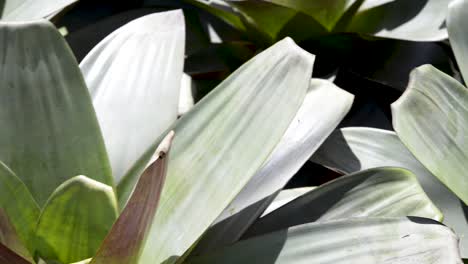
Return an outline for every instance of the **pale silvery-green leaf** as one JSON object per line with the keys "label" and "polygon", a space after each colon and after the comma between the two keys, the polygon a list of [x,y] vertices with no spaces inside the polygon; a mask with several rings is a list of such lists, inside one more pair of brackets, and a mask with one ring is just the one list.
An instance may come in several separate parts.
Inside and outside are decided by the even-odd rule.
{"label": "pale silvery-green leaf", "polygon": [[79,0],[4,0],[0,2],[0,19],[10,21],[17,21],[32,20],[44,18],[51,18],[63,9]]}
{"label": "pale silvery-green leaf", "polygon": [[447,25],[450,42],[452,48],[462,75],[466,83],[468,80],[468,14],[468,1],[464,0],[455,0],[450,3],[447,19]]}
{"label": "pale silvery-green leaf", "polygon": [[80,66],[91,94],[110,160],[114,177],[118,182],[141,157],[155,140],[177,119],[180,89],[184,58],[185,34],[184,16],[181,10],[146,15],[125,25],[112,33],[102,41],[85,57]]}
{"label": "pale silvery-green leaf", "polygon": [[314,60],[314,56],[301,49],[290,39],[285,39],[261,53],[242,66],[223,82],[177,122],[174,128],[176,134],[169,157],[166,185],[163,190],[159,207],[144,248],[139,263],[175,262],[181,256],[194,244],[255,173],[265,162],[280,140],[302,104],[308,88]]}
{"label": "pale silvery-green leaf", "polygon": [[285,134],[268,159],[242,190],[217,219],[214,224],[207,232],[194,251],[194,255],[209,251],[221,246],[231,244],[239,239],[247,228],[258,218],[271,202],[275,193],[283,188],[287,183],[336,127],[350,109],[354,98],[351,94],[337,87],[329,81],[317,79],[312,79],[303,104],[290,124]]}
{"label": "pale silvery-green leaf", "polygon": [[308,193],[301,196],[258,220],[246,233],[247,237],[263,234],[289,227],[315,221],[321,222],[325,221],[361,217],[393,217],[416,216],[428,218],[440,221],[442,217],[441,213],[432,203],[420,186],[414,174],[407,170],[396,168],[385,167],[367,170],[344,176],[316,188]]}
{"label": "pale silvery-green leaf", "polygon": [[267,208],[263,213],[261,217],[263,217],[267,215],[275,210],[292,201],[306,193],[307,193],[316,188],[317,187],[299,187],[301,188],[286,189],[279,192],[278,194]]}
{"label": "pale silvery-green leaf", "polygon": [[[33,252],[34,248],[34,234],[37,220],[39,219],[40,210],[37,204],[25,185],[10,169],[1,162],[0,163],[0,215],[2,215],[3,221],[3,226],[0,222],[0,242],[14,250],[19,254],[27,258],[30,254],[25,254],[23,250],[19,249],[20,245],[12,245],[11,243],[25,245],[30,252]],[[13,241],[17,239],[15,238],[11,241],[10,236],[16,237],[17,235],[19,241]],[[11,229],[7,227],[11,224]],[[5,239],[1,239],[2,235]]]}
{"label": "pale silvery-green leaf", "polygon": [[445,26],[445,21],[447,14],[448,5],[453,0],[396,0],[392,1],[386,0],[365,0],[356,15],[352,19],[345,31],[354,32],[365,33],[381,37],[414,41],[439,41],[447,38],[447,30]]}
{"label": "pale silvery-green leaf", "polygon": [[180,93],[179,98],[178,111],[178,115],[181,116],[189,111],[194,106],[195,102],[193,92],[194,87],[194,83],[192,80],[191,76],[184,73],[182,76],[181,81]]}
{"label": "pale silvery-green leaf", "polygon": [[106,236],[117,216],[117,202],[113,191],[111,187],[83,176],[76,176],[66,181],[56,189],[47,202],[42,211],[37,224],[36,235],[36,243],[37,251],[40,257],[45,260],[55,260],[64,263],[70,263],[79,261],[93,256],[96,252],[105,236]]}
{"label": "pale silvery-green leaf", "polygon": [[244,263],[267,264],[277,263],[312,264],[345,264],[354,263],[365,264],[388,263],[446,264],[462,264],[458,251],[458,238],[450,229],[432,220],[422,218],[412,217],[410,218],[359,218],[308,224],[297,226],[238,242],[232,246],[192,260],[188,263],[199,264],[217,263],[230,264]]}
{"label": "pale silvery-green leaf", "polygon": [[81,174],[111,186],[113,182],[105,148],[89,94],[74,56],[63,38],[51,23],[43,21],[34,22],[0,23],[0,78],[2,83],[0,90],[0,158],[25,184],[39,205],[43,206],[50,194],[64,181],[74,176]]}
{"label": "pale silvery-green leaf", "polygon": [[418,160],[435,176],[456,194],[466,205],[468,201],[468,179],[465,174],[468,170],[468,90],[457,81],[444,73],[429,65],[424,65],[412,71],[407,89],[399,99],[392,104],[393,124],[398,136]]}
{"label": "pale silvery-green leaf", "polygon": [[[312,157],[311,160],[315,162],[336,170],[346,173],[351,173],[372,168],[387,166],[399,167],[407,169],[411,171],[416,175],[421,186],[427,194],[436,207],[440,209],[443,215],[443,223],[453,229],[459,236],[464,237],[468,236],[468,222],[464,213],[462,202],[445,186],[426,169],[409,151],[400,140],[394,131],[363,127],[350,127],[340,129],[331,134]],[[468,240],[462,239],[460,242],[462,256],[468,256]]]}

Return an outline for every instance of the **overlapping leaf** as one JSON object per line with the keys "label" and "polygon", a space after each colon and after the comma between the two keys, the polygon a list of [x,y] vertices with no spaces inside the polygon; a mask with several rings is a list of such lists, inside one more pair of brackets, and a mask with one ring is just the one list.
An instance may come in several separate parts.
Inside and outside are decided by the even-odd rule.
{"label": "overlapping leaf", "polygon": [[46,260],[56,260],[62,263],[70,263],[82,260],[93,256],[117,217],[117,202],[115,196],[111,187],[98,182],[83,176],[77,176],[68,180],[59,186],[53,193],[44,207],[37,224],[36,235],[36,245],[39,255]]}
{"label": "overlapping leaf", "polygon": [[447,19],[447,26],[450,40],[451,48],[452,48],[462,75],[466,83],[468,79],[468,32],[467,28],[468,22],[468,1],[464,0],[455,0],[450,3]]}
{"label": "overlapping leaf", "polygon": [[314,223],[297,226],[239,242],[232,246],[193,260],[189,263],[199,264],[216,263],[265,263],[290,263],[337,264],[360,263],[364,264],[387,263],[449,264],[462,264],[458,251],[458,240],[455,234],[448,228],[434,221],[421,218],[375,218],[363,219],[359,218],[318,223]]}
{"label": "overlapping leaf", "polygon": [[[351,173],[372,168],[387,166],[392,166],[405,168],[413,172],[417,176],[418,180],[422,187],[436,207],[440,209],[444,218],[443,223],[454,229],[457,234],[463,237],[468,235],[468,222],[464,213],[462,204],[456,196],[427,170],[408,150],[399,139],[395,132],[386,130],[363,127],[351,127],[341,129],[336,131],[326,140],[312,157],[311,160],[318,163],[345,173]],[[468,241],[460,240],[461,252],[463,256],[468,256]]]}
{"label": "overlapping leaf", "polygon": [[177,119],[180,87],[184,60],[185,30],[184,18],[181,10],[148,15],[135,20],[120,28],[101,41],[83,60],[80,66],[91,94],[110,160],[114,177],[118,182],[141,157],[155,140]]}
{"label": "overlapping leaf", "polygon": [[281,190],[333,130],[344,117],[349,110],[353,101],[353,96],[345,91],[340,89],[330,82],[318,79],[311,79],[307,94],[301,107],[290,124],[288,129],[266,162],[218,218],[210,230],[206,233],[196,249],[196,254],[232,243],[239,239],[242,234],[254,220],[258,218],[274,198],[275,191]]}
{"label": "overlapping leaf", "polygon": [[63,38],[51,23],[44,21],[21,23],[0,23],[0,59],[1,63],[0,76],[2,83],[0,87],[0,126],[3,128],[0,133],[0,159],[22,180],[41,207],[56,187],[66,180],[76,175],[82,174],[111,186],[113,182],[106,152],[88,92],[77,63]]}
{"label": "overlapping leaf", "polygon": [[63,9],[79,0],[4,0],[0,2],[0,19],[10,21],[17,21],[32,20],[44,18],[51,18]]}
{"label": "overlapping leaf", "polygon": [[397,168],[378,168],[360,172],[339,178],[315,189],[301,196],[258,220],[246,233],[248,237],[266,233],[301,224],[317,221],[325,221],[361,217],[393,217],[416,216],[428,218],[440,221],[442,217],[441,212],[435,207],[419,185],[415,176],[409,171]]}

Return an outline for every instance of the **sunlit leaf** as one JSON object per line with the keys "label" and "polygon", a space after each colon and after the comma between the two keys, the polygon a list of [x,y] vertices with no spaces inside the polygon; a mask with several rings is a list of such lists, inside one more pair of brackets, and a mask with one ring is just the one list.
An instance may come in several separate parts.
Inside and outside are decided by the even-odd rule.
{"label": "sunlit leaf", "polygon": [[[285,39],[258,55],[238,69],[177,122],[174,129],[177,136],[174,140],[169,158],[167,180],[161,196],[160,206],[152,225],[148,240],[142,253],[139,263],[166,262],[171,263],[188,250],[213,222],[267,159],[280,140],[302,104],[309,85],[314,56],[301,49],[290,39]],[[132,190],[134,179],[126,179],[125,184],[120,190],[120,194],[126,194],[125,190]]]}
{"label": "sunlit leaf", "polygon": [[2,128],[0,134],[0,158],[25,184],[39,205],[42,206],[55,188],[66,180],[76,175],[82,174],[111,186],[113,182],[106,152],[88,92],[77,63],[63,38],[53,25],[45,21],[36,22],[0,23],[0,60],[2,64],[0,71],[1,84],[0,89],[0,124]]}
{"label": "sunlit leaf", "polygon": [[425,65],[413,70],[407,89],[400,99],[392,104],[393,124],[398,135],[402,141],[419,161],[435,176],[455,193],[466,205],[468,201],[468,181],[465,175],[468,170],[468,117],[468,90],[457,81],[444,73],[429,65]]}
{"label": "sunlit leaf", "polygon": [[135,20],[118,29],[103,40],[86,56],[80,65],[90,91],[111,163],[113,174],[117,182],[123,177],[134,164],[148,149],[151,144],[177,119],[180,87],[184,60],[185,30],[184,19],[182,11],[179,10],[148,15]]}
{"label": "sunlit leaf", "polygon": [[10,21],[17,21],[32,20],[44,18],[51,18],[63,9],[68,6],[78,1],[79,0],[4,0],[0,2],[0,19]]}
{"label": "sunlit leaf", "polygon": [[318,79],[311,79],[307,94],[301,107],[290,124],[288,129],[268,159],[262,167],[216,220],[214,225],[207,232],[199,243],[194,253],[199,254],[234,242],[240,238],[245,230],[259,217],[271,202],[275,193],[283,188],[286,184],[309,158],[312,154],[336,127],[350,109],[354,96],[340,89],[330,82]]}
{"label": "sunlit leaf", "polygon": [[467,27],[468,23],[468,1],[464,0],[455,0],[450,3],[447,19],[447,25],[450,41],[451,47],[454,53],[459,67],[465,81],[466,83],[468,80],[468,31]]}
{"label": "sunlit leaf", "polygon": [[262,217],[281,207],[286,204],[307,193],[316,188],[317,187],[300,187],[302,188],[287,189],[280,191],[278,194],[264,212],[263,211]]}
{"label": "sunlit leaf", "polygon": [[59,186],[50,197],[43,209],[37,225],[36,236],[37,234],[36,245],[40,257],[46,260],[55,260],[65,263],[70,263],[82,260],[91,257],[95,254],[104,238],[110,229],[117,216],[117,202],[115,196],[111,187],[98,182],[84,176],[77,176],[68,180]]}

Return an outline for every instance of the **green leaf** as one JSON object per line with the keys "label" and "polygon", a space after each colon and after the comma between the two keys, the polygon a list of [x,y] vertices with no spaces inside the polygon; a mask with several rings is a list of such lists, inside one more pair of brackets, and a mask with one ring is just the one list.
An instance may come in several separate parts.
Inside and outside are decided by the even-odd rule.
{"label": "green leaf", "polygon": [[32,262],[32,257],[30,252],[23,243],[18,236],[14,226],[11,223],[4,211],[0,207],[0,243],[7,247],[18,255],[25,259]]}
{"label": "green leaf", "polygon": [[66,7],[69,6],[78,1],[79,0],[3,0],[0,4],[0,19],[2,20],[15,21],[32,20],[44,18],[52,18],[56,14]]}
{"label": "green leaf", "polygon": [[210,0],[209,1],[203,0],[183,0],[183,1],[202,9],[216,16],[234,28],[244,32],[246,29],[238,14],[233,10],[229,8],[225,8],[228,7],[222,3],[224,1]]}
{"label": "green leaf", "polygon": [[304,13],[310,16],[316,20],[329,31],[331,31],[339,20],[354,3],[359,0],[315,0],[311,1],[297,0],[261,0],[265,2],[270,2],[282,6],[287,7],[296,11]]}
{"label": "green leaf", "polygon": [[0,263],[11,264],[31,264],[31,263],[15,253],[15,252],[11,250],[7,247],[1,243],[0,244]]}
{"label": "green leaf", "polygon": [[58,187],[51,196],[42,211],[37,225],[36,236],[37,250],[41,258],[48,260],[55,260],[65,263],[76,262],[93,256],[96,252],[118,215],[115,196],[111,187],[98,182],[84,176],[77,176],[68,180]]}
{"label": "green leaf", "polygon": [[[172,263],[193,245],[262,165],[278,143],[296,114],[303,101],[307,91],[315,57],[301,49],[290,39],[285,39],[258,55],[238,69],[177,122],[174,129],[177,136],[174,140],[169,158],[167,181],[161,197],[160,207],[152,225],[148,240],[145,246],[139,263],[149,263],[166,261]],[[127,179],[123,190],[132,190],[132,179]]]}
{"label": "green leaf", "polygon": [[239,242],[232,246],[205,256],[200,257],[190,262],[194,264],[203,263],[222,263],[226,264],[235,263],[294,263],[329,264],[347,264],[351,263],[370,264],[380,263],[457,264],[462,264],[458,251],[458,238],[450,229],[430,219],[412,218],[388,218],[350,219],[301,225]]}
{"label": "green leaf", "polygon": [[[21,244],[25,245],[30,252],[33,252],[34,248],[33,241],[36,224],[40,213],[40,209],[24,184],[10,169],[1,162],[0,163],[0,234],[0,238],[2,237],[1,233],[3,233],[4,239],[0,239],[0,241],[27,259],[30,254],[23,250]],[[16,234],[19,239],[19,241],[16,241]],[[11,224],[11,230],[8,228]],[[5,241],[12,241],[9,243]]]}
{"label": "green leaf", "polygon": [[271,203],[263,213],[261,217],[263,217],[286,204],[307,193],[311,191],[317,187],[302,187],[298,188],[281,190]]}
{"label": "green leaf", "polygon": [[451,46],[455,55],[456,59],[462,75],[466,83],[468,80],[468,31],[466,27],[468,24],[468,1],[464,0],[455,0],[450,3],[449,8],[447,19],[447,27]]}
{"label": "green leaf", "polygon": [[0,127],[4,128],[0,131],[0,158],[25,184],[39,205],[42,206],[56,187],[66,180],[78,174],[84,174],[96,180],[112,186],[112,178],[105,148],[87,89],[76,61],[62,36],[48,21],[6,23],[0,24],[0,60],[4,66],[0,71],[1,84],[0,89]]}
{"label": "green leaf", "polygon": [[[312,157],[312,161],[345,173],[351,173],[376,167],[389,166],[405,168],[413,172],[417,177],[419,182],[424,190],[437,208],[441,210],[444,217],[443,223],[454,229],[457,234],[462,237],[468,236],[468,225],[462,204],[458,198],[423,166],[408,150],[393,131],[362,127],[351,127],[337,130],[326,140]],[[462,256],[468,256],[468,240],[460,240]]]}
{"label": "green leaf", "polygon": [[135,189],[126,206],[109,233],[101,245],[99,250],[90,263],[93,264],[121,264],[138,263],[141,250],[146,240],[148,231],[155,216],[163,185],[165,180],[167,167],[167,157],[174,134],[172,131],[166,137],[155,152],[156,159],[145,171],[140,177]]}
{"label": "green leaf", "polygon": [[451,0],[412,0],[408,1],[402,0],[397,1],[381,0],[365,0],[345,31],[352,32],[365,33],[381,37],[414,41],[439,41],[447,38],[447,30],[444,23],[447,13],[448,6]]}
{"label": "green leaf", "polygon": [[354,96],[345,91],[340,89],[331,82],[318,79],[312,79],[304,101],[278,145],[259,171],[252,177],[248,183],[217,219],[214,224],[206,233],[195,249],[193,254],[198,254],[209,251],[222,246],[231,244],[239,239],[243,233],[262,213],[268,207],[277,191],[281,190],[343,119],[351,107]]}
{"label": "green leaf", "polygon": [[341,177],[319,187],[261,218],[245,233],[249,237],[267,233],[296,225],[317,221],[324,221],[360,217],[391,217],[418,216],[438,220],[442,220],[442,214],[432,203],[422,189],[413,173],[407,170],[396,168],[376,168]]}
{"label": "green leaf", "polygon": [[468,202],[468,181],[464,175],[468,169],[468,140],[468,110],[466,106],[468,102],[468,90],[457,81],[444,73],[429,65],[416,68],[411,74],[409,84],[404,94],[395,102],[391,105],[393,117],[393,125],[398,135],[402,141],[419,161],[435,176],[455,193],[466,205]]}
{"label": "green leaf", "polygon": [[112,168],[113,174],[118,183],[121,179],[141,156],[147,151],[149,146],[177,119],[179,98],[184,59],[185,33],[184,18],[181,10],[146,15],[125,25],[112,33],[102,41],[85,57],[80,66],[88,85],[107,149]]}

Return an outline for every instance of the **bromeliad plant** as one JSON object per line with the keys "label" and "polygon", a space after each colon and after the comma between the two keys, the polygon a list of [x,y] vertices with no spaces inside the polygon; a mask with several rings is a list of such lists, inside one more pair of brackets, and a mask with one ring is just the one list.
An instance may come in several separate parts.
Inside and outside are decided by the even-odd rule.
{"label": "bromeliad plant", "polygon": [[[0,262],[5,263],[75,263],[112,264],[253,262],[258,263],[314,262],[319,263],[374,263],[390,259],[400,262],[408,260],[419,263],[460,263],[456,236],[447,228],[431,220],[420,218],[400,218],[409,215],[440,220],[442,216],[422,190],[411,172],[395,168],[379,168],[350,175],[313,190],[305,195],[318,221],[290,228],[261,225],[267,230],[247,231],[272,201],[276,194],[333,130],[350,108],[353,97],[326,80],[310,79],[315,57],[300,48],[290,39],[284,39],[247,62],[181,118],[176,121],[185,45],[184,18],[179,10],[142,17],[115,31],[92,50],[79,66],[62,37],[50,23],[42,21],[0,24],[0,156]],[[233,245],[215,253],[211,250],[229,244]],[[243,234],[255,238],[238,242]]]}

